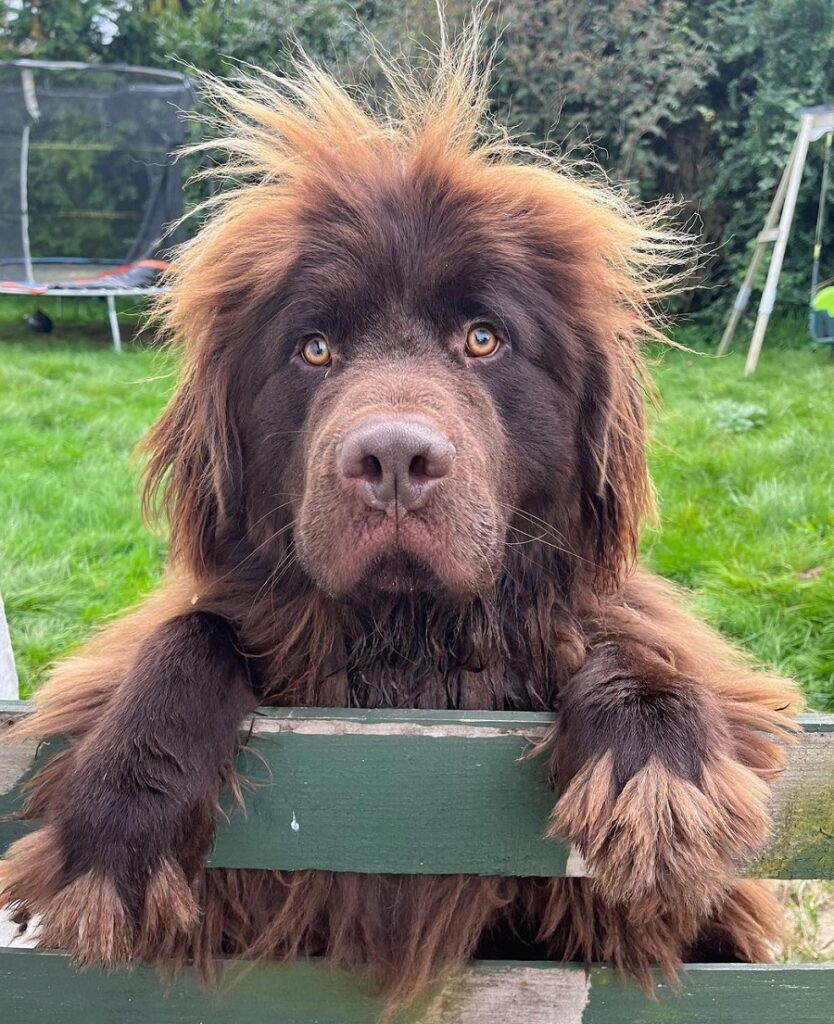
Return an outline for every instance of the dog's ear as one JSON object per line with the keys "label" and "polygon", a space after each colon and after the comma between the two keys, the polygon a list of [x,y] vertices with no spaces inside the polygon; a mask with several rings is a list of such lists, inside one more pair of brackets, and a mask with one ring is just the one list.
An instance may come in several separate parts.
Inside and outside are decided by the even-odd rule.
{"label": "dog's ear", "polygon": [[146,472],[143,506],[147,515],[155,513],[158,495],[163,495],[161,506],[169,519],[171,558],[186,565],[196,575],[215,564],[219,539],[240,519],[242,496],[242,467],[240,443],[231,408],[230,385],[234,379],[219,350],[209,350],[192,356],[183,378],[163,415],[151,429],[143,443],[150,456]]}
{"label": "dog's ear", "polygon": [[579,416],[579,442],[583,531],[589,542],[587,556],[598,568],[599,585],[616,582],[624,568],[636,557],[641,521],[652,506],[652,493],[646,462],[645,406],[638,360],[633,357],[631,347],[618,339],[614,344],[601,345],[584,387]]}

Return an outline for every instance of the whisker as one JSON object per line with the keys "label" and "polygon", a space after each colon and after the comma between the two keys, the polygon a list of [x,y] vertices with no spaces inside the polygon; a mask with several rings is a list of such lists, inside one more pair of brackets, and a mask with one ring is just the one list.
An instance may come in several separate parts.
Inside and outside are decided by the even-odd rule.
{"label": "whisker", "polygon": [[535,524],[558,536],[564,540],[560,532],[554,525],[526,510],[517,507],[508,503],[500,502],[503,506],[514,513],[523,517]]}
{"label": "whisker", "polygon": [[[555,543],[551,540],[546,539],[546,534],[537,536],[530,534],[513,524],[509,524],[508,529],[526,538],[524,541],[508,541],[506,545],[515,547],[535,543],[540,543],[549,548],[560,553],[568,555],[598,570],[603,569],[598,563],[585,557],[564,543]],[[559,540],[564,541],[561,533],[549,524],[535,516],[506,503],[502,503],[509,509],[532,520],[543,526]]]}
{"label": "whisker", "polygon": [[250,605],[250,618],[256,606],[261,595],[265,590],[270,589],[278,582],[280,575],[294,556],[294,552],[291,548],[286,553],[271,571],[256,593]]}
{"label": "whisker", "polygon": [[281,436],[295,436],[305,434],[305,429],[297,429],[293,430],[287,429],[289,430],[278,430],[271,432],[261,439],[260,443],[263,443],[272,439],[273,438]]}
{"label": "whisker", "polygon": [[254,528],[256,526],[269,516],[292,504],[291,500],[278,505],[264,513],[256,520],[251,524],[250,529]]}
{"label": "whisker", "polygon": [[267,537],[225,573],[217,578],[217,582],[222,582],[239,569],[250,559],[256,555],[263,547],[279,537],[294,526],[295,520],[292,521],[271,534]]}

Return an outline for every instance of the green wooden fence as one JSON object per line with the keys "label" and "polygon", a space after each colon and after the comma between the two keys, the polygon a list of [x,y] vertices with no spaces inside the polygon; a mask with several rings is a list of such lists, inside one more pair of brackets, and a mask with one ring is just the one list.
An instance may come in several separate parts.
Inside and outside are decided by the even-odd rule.
{"label": "green wooden fence", "polygon": [[[308,709],[259,711],[240,768],[256,785],[246,796],[246,815],[230,803],[209,862],[217,866],[376,872],[556,875],[585,873],[581,860],[559,844],[541,838],[554,797],[547,786],[543,764],[522,758],[553,720],[550,715]],[[603,966],[586,973],[570,965],[479,962],[400,1018],[403,1024],[609,1024],[730,1024],[754,1021],[758,1024],[831,1024],[834,1019],[834,965],[690,966],[678,992],[659,980],[656,1003]],[[361,980],[329,971],[310,961],[287,967],[261,965],[230,976],[221,993],[206,993],[189,974],[166,987],[149,968],[107,974],[94,970],[78,974],[60,954],[0,948],[0,1020],[16,1024],[56,1022],[186,1024],[371,1024],[379,1019],[380,1003],[362,994]],[[772,841],[748,873],[773,878],[834,878],[834,716],[805,716],[800,741],[791,752],[789,769],[775,786],[772,803],[775,825]],[[36,744],[0,744],[0,816],[20,806],[20,787],[36,763]],[[26,829],[24,823],[0,820],[0,852]],[[0,723],[9,724],[25,710],[25,704],[0,702]]]}

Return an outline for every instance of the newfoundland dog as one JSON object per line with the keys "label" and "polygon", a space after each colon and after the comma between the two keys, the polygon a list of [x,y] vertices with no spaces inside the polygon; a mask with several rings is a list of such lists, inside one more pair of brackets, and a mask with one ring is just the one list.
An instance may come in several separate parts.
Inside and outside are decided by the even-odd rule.
{"label": "newfoundland dog", "polygon": [[[779,929],[779,909],[762,883],[736,879],[738,867],[768,835],[767,783],[780,769],[798,698],[792,684],[760,673],[678,607],[669,587],[634,566],[640,527],[653,502],[645,458],[644,381],[639,344],[659,335],[649,312],[680,245],[659,221],[607,186],[585,183],[557,160],[519,145],[489,122],[476,39],[444,50],[431,75],[388,67],[389,103],[361,100],[303,59],[290,80],[250,72],[235,85],[208,80],[227,185],[210,201],[204,227],[176,255],[158,312],[164,333],[183,345],[183,375],[169,406],[148,436],[147,506],[161,493],[170,529],[170,572],[159,593],[58,667],[21,732],[71,740],[37,775],[26,812],[41,826],[13,846],[0,867],[0,900],[22,922],[37,915],[42,946],[70,950],[79,962],[197,962],[209,976],[219,955],[287,959],[315,954],[343,967],[365,964],[395,1007],[473,956],[607,960],[645,980],[654,963],[671,973],[688,956],[765,960]],[[558,723],[543,745],[556,790],[550,833],[570,841],[589,867],[586,879],[205,870],[221,788],[238,786],[233,767],[242,727],[257,705],[558,711]]]}

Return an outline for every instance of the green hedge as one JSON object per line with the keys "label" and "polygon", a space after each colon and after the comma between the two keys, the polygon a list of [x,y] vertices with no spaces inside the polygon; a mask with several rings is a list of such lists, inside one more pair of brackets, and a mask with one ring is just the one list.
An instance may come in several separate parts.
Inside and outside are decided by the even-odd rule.
{"label": "green hedge", "polygon": [[[797,107],[834,100],[834,6],[827,0],[575,0],[506,0],[486,7],[493,14],[484,49],[497,37],[498,74],[493,94],[496,116],[538,140],[549,137],[584,157],[591,147],[605,170],[648,201],[666,193],[684,199],[683,218],[695,217],[713,254],[703,273],[708,289],[687,300],[690,304],[726,306],[731,296],[721,286],[738,276],[791,147]],[[173,57],[222,73],[231,58],[271,67],[285,62],[290,37],[348,78],[370,74],[363,25],[392,50],[415,50],[438,35],[435,5],[424,0],[404,0],[396,5],[370,0],[238,0],[233,4],[211,0],[43,0],[36,4],[0,3],[0,51],[66,59],[121,60],[168,67]],[[806,296],[821,147],[812,156],[797,213],[797,226],[783,277],[782,301],[802,303]],[[462,22],[470,6],[468,0],[446,0],[448,21]],[[834,274],[834,254],[823,271]]]}

